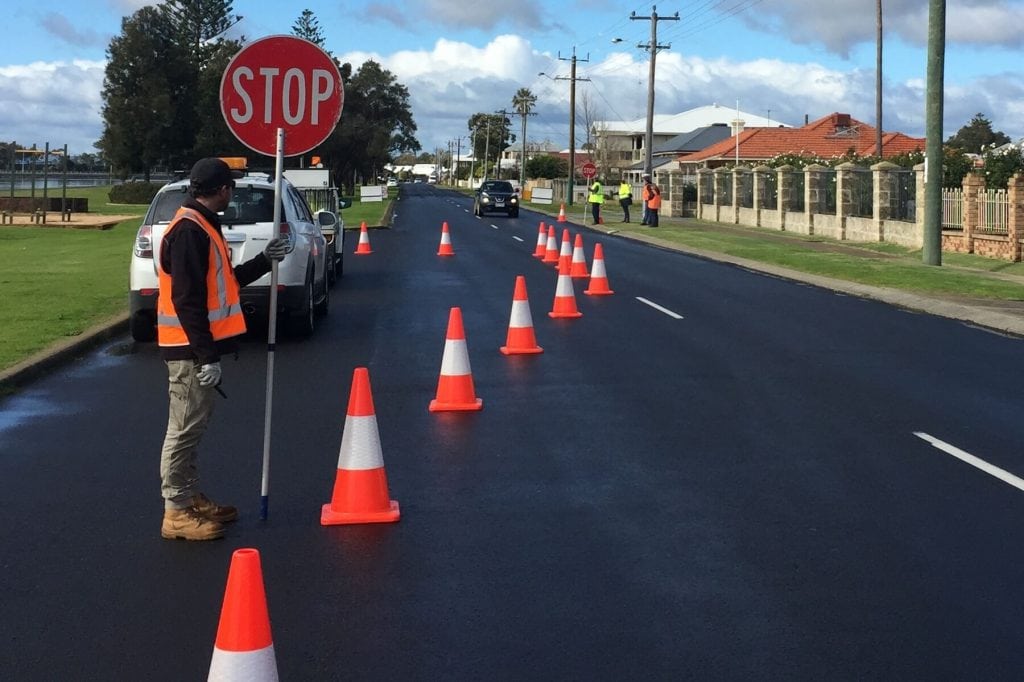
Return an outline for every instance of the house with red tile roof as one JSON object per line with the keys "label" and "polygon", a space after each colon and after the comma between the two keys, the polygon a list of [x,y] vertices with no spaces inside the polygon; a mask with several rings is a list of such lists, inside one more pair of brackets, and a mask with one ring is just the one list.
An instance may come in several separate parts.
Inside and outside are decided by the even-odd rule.
{"label": "house with red tile roof", "polygon": [[[694,172],[702,168],[714,168],[735,164],[738,157],[740,165],[757,165],[781,154],[807,154],[827,158],[840,157],[852,151],[862,156],[876,155],[876,128],[845,113],[835,112],[807,124],[796,128],[764,127],[749,128],[739,133],[739,142],[734,134],[697,152],[681,155],[677,159],[684,171]],[[882,133],[882,158],[925,150],[925,138],[910,137],[902,133]]]}

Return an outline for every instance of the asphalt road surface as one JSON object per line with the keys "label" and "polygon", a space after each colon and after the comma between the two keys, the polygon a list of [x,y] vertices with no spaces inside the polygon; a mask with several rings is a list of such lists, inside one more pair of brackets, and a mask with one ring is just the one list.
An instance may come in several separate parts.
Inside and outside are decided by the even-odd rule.
{"label": "asphalt road surface", "polygon": [[[239,361],[225,361],[225,392],[202,448],[202,475],[211,498],[240,505],[243,516],[223,541],[201,544],[161,540],[158,456],[166,419],[166,378],[155,346],[118,341],[0,403],[0,680],[195,680],[208,671],[231,552],[243,546],[260,549],[281,679],[932,680],[1018,679],[1024,666],[1024,571],[1021,559],[1024,495],[1012,473],[1024,474],[1020,340],[584,230],[588,263],[600,239],[614,296],[575,295],[582,319],[551,320],[556,272],[532,257],[540,215],[472,217],[468,198],[421,184],[405,185],[392,229],[371,231],[372,256],[345,255],[347,271],[311,340],[281,340],[276,355],[270,519],[258,520],[266,361],[265,338],[247,338]],[[402,505],[399,523],[322,528],[319,507],[330,500],[353,368],[368,366],[391,494]],[[480,413],[428,413],[438,380],[450,307],[461,306]],[[540,356],[503,357],[515,275],[525,274]],[[437,257],[442,221],[449,222],[455,258]]]}

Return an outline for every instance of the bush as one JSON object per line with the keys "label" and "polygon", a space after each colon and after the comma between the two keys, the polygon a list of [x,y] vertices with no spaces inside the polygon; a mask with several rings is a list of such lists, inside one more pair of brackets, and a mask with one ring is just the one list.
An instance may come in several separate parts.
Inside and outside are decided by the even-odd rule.
{"label": "bush", "polygon": [[158,191],[163,186],[161,183],[143,182],[127,182],[112,187],[108,195],[110,203],[117,204],[136,204],[149,205]]}

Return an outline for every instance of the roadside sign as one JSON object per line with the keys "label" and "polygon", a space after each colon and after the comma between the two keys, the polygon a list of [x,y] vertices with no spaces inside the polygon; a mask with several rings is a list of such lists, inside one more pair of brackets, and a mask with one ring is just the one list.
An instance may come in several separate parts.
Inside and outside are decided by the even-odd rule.
{"label": "roadside sign", "polygon": [[340,72],[331,57],[314,43],[294,36],[279,35],[262,38],[247,44],[230,60],[223,74],[220,89],[221,111],[228,127],[243,144],[260,154],[274,156],[276,152],[276,130],[282,129],[286,131],[284,156],[294,156],[308,152],[323,142],[335,128],[341,115],[344,98],[344,88]]}
{"label": "roadside sign", "polygon": [[597,168],[595,164],[591,162],[585,162],[581,167],[581,173],[585,178],[590,179],[597,175]]}

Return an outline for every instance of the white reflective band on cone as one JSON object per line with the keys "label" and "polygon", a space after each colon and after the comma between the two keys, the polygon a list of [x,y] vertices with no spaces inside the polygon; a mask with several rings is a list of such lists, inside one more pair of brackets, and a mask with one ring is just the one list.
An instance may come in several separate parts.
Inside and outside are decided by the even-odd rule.
{"label": "white reflective band on cone", "polygon": [[384,467],[377,423],[375,415],[363,416],[350,416],[346,417],[338,461],[338,469],[351,470],[369,470]]}
{"label": "white reflective band on cone", "polygon": [[208,682],[279,682],[273,645],[260,650],[244,652],[227,651],[215,648],[213,654],[208,678]]}
{"label": "white reflective band on cone", "polygon": [[459,339],[457,340],[447,340],[444,349],[440,374],[450,376],[459,376],[472,374],[468,356],[468,348],[465,339]]}
{"label": "white reflective band on cone", "polygon": [[591,279],[600,279],[606,277],[606,272],[603,259],[598,259],[593,262],[591,273]]}
{"label": "white reflective band on cone", "polygon": [[568,275],[560,275],[558,278],[556,290],[556,297],[574,297],[574,290],[572,280]]}
{"label": "white reflective band on cone", "polygon": [[514,328],[524,328],[533,326],[531,313],[528,301],[523,301],[515,300],[512,305],[509,327]]}

